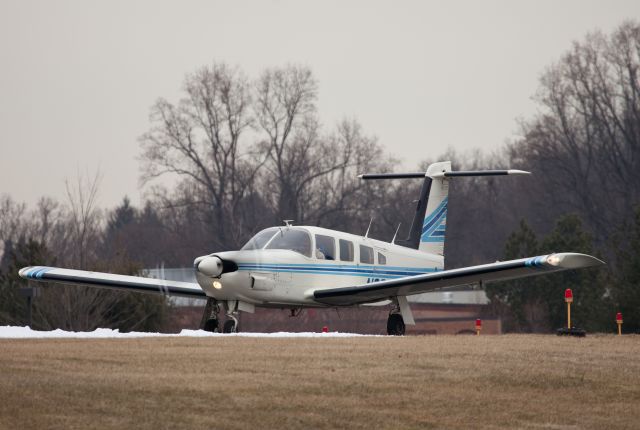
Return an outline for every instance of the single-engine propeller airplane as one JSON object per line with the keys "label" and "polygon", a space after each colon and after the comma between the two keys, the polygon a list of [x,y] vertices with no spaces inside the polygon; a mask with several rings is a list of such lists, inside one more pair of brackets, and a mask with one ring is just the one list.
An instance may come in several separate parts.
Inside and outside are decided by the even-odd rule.
{"label": "single-engine propeller airplane", "polygon": [[287,220],[283,226],[268,228],[259,232],[239,250],[214,253],[196,258],[194,262],[197,284],[43,266],[25,267],[19,271],[20,276],[29,280],[62,283],[203,299],[207,300],[202,328],[211,331],[219,331],[218,317],[223,307],[227,317],[222,332],[238,332],[238,312],[254,312],[256,306],[297,310],[314,307],[338,307],[383,304],[391,304],[386,328],[389,335],[404,335],[406,324],[415,325],[407,296],[431,291],[531,276],[605,264],[593,256],[564,252],[448,270],[444,270],[444,253],[449,181],[457,177],[511,175],[524,175],[530,172],[515,170],[452,171],[450,160],[431,164],[425,173],[408,173],[365,174],[358,176],[363,180],[423,178],[423,183],[408,239],[386,242],[352,234],[311,226],[293,226]]}

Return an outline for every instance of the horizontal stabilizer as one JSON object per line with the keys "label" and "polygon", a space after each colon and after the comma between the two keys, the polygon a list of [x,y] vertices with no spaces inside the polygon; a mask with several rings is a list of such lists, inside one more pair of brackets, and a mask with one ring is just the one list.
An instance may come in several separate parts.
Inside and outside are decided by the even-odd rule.
{"label": "horizontal stabilizer", "polygon": [[366,180],[383,179],[399,179],[422,178],[429,177],[433,178],[452,177],[494,176],[513,175],[530,175],[531,172],[513,169],[507,169],[505,170],[484,170],[462,171],[457,171],[437,172],[429,175],[425,172],[395,173],[364,174],[358,175],[358,178]]}
{"label": "horizontal stabilizer", "polygon": [[426,172],[413,172],[411,173],[391,173],[369,174],[364,174],[358,175],[358,178],[366,180],[377,179],[395,179],[418,178],[426,178]]}
{"label": "horizontal stabilizer", "polygon": [[482,176],[492,176],[515,175],[530,175],[531,172],[519,170],[511,169],[506,170],[488,170],[466,171],[454,171],[438,173],[431,175],[431,177],[459,177]]}

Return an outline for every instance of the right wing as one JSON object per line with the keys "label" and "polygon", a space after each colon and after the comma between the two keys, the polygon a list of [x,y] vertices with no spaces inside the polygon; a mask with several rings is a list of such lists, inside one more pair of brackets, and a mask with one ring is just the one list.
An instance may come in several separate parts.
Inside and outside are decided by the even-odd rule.
{"label": "right wing", "polygon": [[317,302],[334,306],[346,306],[376,302],[399,296],[405,296],[478,283],[499,281],[538,275],[566,270],[598,266],[605,263],[600,260],[589,255],[574,253],[559,253],[534,257],[441,271],[389,280],[373,282],[368,284],[337,288],[317,289],[309,291],[308,295]]}
{"label": "right wing", "polygon": [[122,275],[99,272],[95,272],[42,266],[23,267],[19,272],[19,276],[25,279],[30,280],[97,287],[102,288],[160,294],[192,298],[199,298],[206,299],[206,295],[197,283],[192,283]]}

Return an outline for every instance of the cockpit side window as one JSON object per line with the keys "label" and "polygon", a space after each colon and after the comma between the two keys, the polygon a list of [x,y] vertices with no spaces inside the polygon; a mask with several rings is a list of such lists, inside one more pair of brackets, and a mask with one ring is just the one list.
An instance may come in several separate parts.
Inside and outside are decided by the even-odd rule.
{"label": "cockpit side window", "polygon": [[378,253],[378,264],[382,265],[386,265],[386,256],[383,254],[379,252]]}
{"label": "cockpit side window", "polygon": [[340,260],[345,261],[354,261],[354,247],[352,242],[344,239],[339,239],[340,255]]}
{"label": "cockpit side window", "polygon": [[374,264],[374,253],[373,248],[367,246],[361,245],[359,246],[360,254],[360,262],[366,264]]}
{"label": "cockpit side window", "polygon": [[335,239],[329,236],[316,234],[315,236],[316,242],[316,248],[315,255],[317,259],[336,260],[335,245]]}
{"label": "cockpit side window", "polygon": [[272,240],[267,244],[266,249],[278,249],[291,250],[311,258],[311,237],[306,231],[292,228],[279,228]]}
{"label": "cockpit side window", "polygon": [[261,231],[252,237],[240,250],[251,250],[262,249],[279,229],[275,227],[271,227]]}

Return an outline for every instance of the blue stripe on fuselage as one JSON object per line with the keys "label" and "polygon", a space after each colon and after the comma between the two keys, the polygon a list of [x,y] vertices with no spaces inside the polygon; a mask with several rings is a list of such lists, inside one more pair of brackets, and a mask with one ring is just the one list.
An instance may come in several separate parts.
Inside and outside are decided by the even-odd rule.
{"label": "blue stripe on fuselage", "polygon": [[438,271],[434,268],[422,268],[371,266],[342,266],[306,264],[268,264],[246,263],[238,263],[239,270],[249,270],[275,272],[306,273],[325,274],[335,274],[355,276],[380,277],[401,277],[418,275]]}

